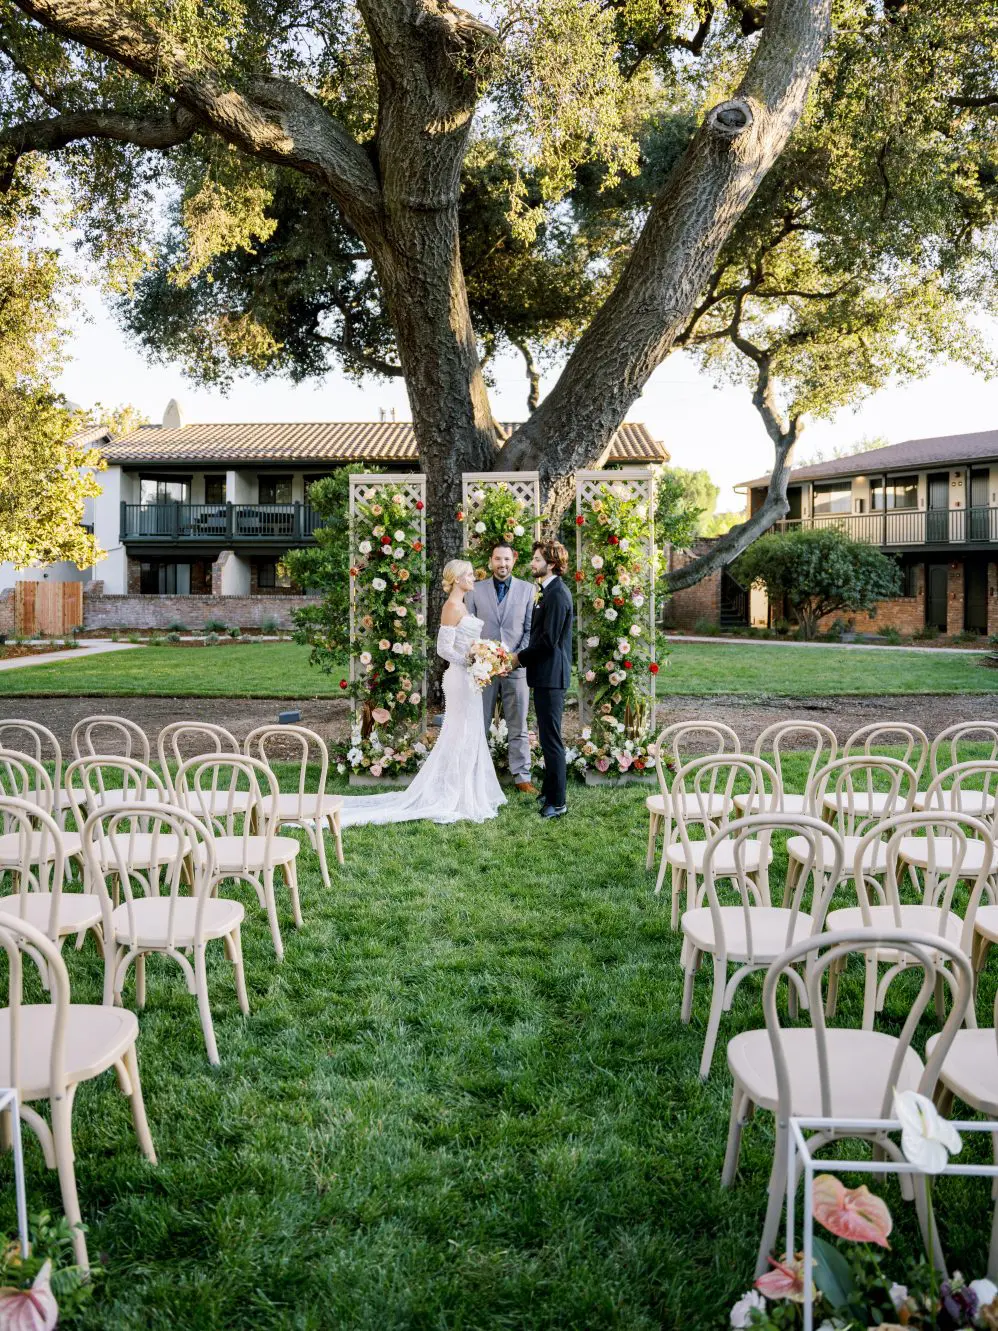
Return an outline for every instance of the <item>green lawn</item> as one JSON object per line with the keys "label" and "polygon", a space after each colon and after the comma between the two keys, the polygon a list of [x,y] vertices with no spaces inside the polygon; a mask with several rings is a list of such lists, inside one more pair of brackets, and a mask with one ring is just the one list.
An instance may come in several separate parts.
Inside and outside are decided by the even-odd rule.
{"label": "green lawn", "polygon": [[[998,671],[983,668],[978,655],[890,650],[858,651],[843,647],[812,649],[765,644],[675,643],[657,681],[660,693],[705,696],[720,694],[824,696],[845,694],[968,693],[998,690]],[[308,649],[291,644],[267,644],[199,649],[156,647],[0,672],[0,695],[48,695],[277,697],[292,700],[340,694],[339,682],[347,668],[328,676],[308,666]]]}
{"label": "green lawn", "polygon": [[[644,869],[644,789],[572,791],[570,818],[541,825],[530,800],[517,797],[491,824],[351,829],[345,835],[347,866],[324,891],[311,852],[301,858],[305,929],[296,933],[281,901],[287,958],[276,964],[262,912],[249,900],[244,939],[252,1015],[239,1015],[230,971],[217,948],[209,974],[222,1067],[207,1065],[194,1005],[170,962],[151,963],[139,1048],[146,1103],[160,1164],[151,1168],[138,1153],[124,1100],[110,1074],[78,1091],[74,1118],[79,1186],[93,1254],[103,1254],[108,1275],[79,1325],[117,1331],[287,1331],[596,1328],[722,1328],[731,1302],[750,1284],[772,1147],[771,1119],[761,1113],[746,1129],[738,1185],[727,1194],[719,1186],[730,1094],[723,1044],[733,1032],[760,1024],[759,980],[745,982],[723,1024],[713,1075],[705,1085],[697,1077],[710,981],[700,976],[692,1026],[680,1025],[679,941]],[[986,1181],[946,1180],[936,1192],[944,1243],[967,1277],[983,1274],[991,1214]],[[81,954],[65,949],[77,1001],[100,1001],[100,964],[90,941]],[[27,1165],[31,1207],[59,1209],[58,1189],[28,1132]],[[892,1182],[877,1182],[897,1219],[890,1264],[914,1251],[912,1215]],[[845,976],[840,1012],[855,1021],[861,994],[861,967]],[[897,1030],[912,993],[906,977],[890,991],[887,1027]],[[13,1224],[9,1156],[0,1161],[0,1220]],[[986,976],[977,1010],[990,1014],[995,984]],[[937,1027],[929,1017],[919,1043]]]}

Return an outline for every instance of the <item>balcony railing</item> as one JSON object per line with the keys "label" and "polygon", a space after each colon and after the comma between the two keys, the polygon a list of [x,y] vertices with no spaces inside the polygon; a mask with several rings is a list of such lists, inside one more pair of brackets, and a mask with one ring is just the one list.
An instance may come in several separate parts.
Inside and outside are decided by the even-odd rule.
{"label": "balcony railing", "polygon": [[185,503],[133,504],[122,502],[120,528],[122,541],[183,542],[259,542],[296,544],[309,541],[321,523],[319,515],[308,503],[268,504],[235,504],[231,503],[191,504]]}
{"label": "balcony railing", "polygon": [[998,543],[998,508],[973,507],[969,509],[899,509],[860,514],[820,515],[802,519],[785,520],[777,525],[778,530],[831,527],[843,531],[855,540],[887,548],[942,547]]}

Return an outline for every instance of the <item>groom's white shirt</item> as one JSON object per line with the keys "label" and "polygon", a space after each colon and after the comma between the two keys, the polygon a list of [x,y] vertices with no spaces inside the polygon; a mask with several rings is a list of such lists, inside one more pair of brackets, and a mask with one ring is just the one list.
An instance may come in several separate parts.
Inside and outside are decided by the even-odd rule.
{"label": "groom's white shirt", "polygon": [[540,583],[541,590],[545,589],[555,578],[556,574],[548,574]]}

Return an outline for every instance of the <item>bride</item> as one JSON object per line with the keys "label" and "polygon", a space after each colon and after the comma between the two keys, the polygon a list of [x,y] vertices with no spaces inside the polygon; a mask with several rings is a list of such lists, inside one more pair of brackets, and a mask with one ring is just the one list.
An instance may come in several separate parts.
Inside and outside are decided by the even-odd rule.
{"label": "bride", "polygon": [[341,826],[423,820],[446,823],[464,820],[479,822],[495,817],[499,807],[506,802],[495,772],[484,727],[481,695],[465,666],[470,646],[480,638],[483,621],[465,612],[464,597],[475,581],[472,564],[462,560],[452,560],[443,569],[443,586],[446,593],[435,651],[450,664],[443,675],[444,718],[437,742],[411,784],[402,792],[370,796],[345,796],[341,813]]}

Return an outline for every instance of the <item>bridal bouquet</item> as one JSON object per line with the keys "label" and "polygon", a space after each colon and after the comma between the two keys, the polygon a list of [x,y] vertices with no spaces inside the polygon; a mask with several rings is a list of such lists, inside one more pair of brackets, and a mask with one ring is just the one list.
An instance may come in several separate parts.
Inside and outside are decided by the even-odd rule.
{"label": "bridal bouquet", "polygon": [[509,668],[510,654],[501,642],[488,639],[480,639],[473,644],[467,657],[467,667],[473,682],[480,691],[484,691],[496,678],[506,673]]}

